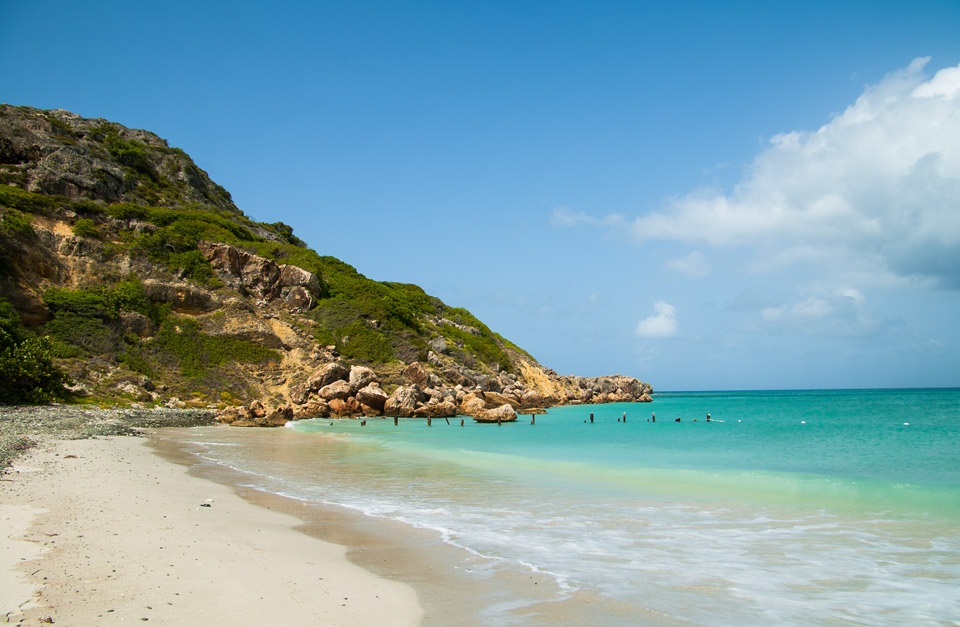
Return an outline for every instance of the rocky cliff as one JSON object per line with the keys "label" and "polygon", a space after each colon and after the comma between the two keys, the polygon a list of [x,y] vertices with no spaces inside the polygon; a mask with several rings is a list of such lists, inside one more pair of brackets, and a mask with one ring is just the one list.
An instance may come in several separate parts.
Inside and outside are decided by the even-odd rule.
{"label": "rocky cliff", "polygon": [[516,413],[558,404],[650,400],[651,386],[626,376],[590,378],[558,375],[462,309],[450,307],[413,285],[371,281],[342,261],[310,251],[286,224],[251,221],[190,157],[154,134],[98,119],[85,119],[70,113],[0,105],[0,289],[32,334],[50,336],[56,361],[72,378],[76,392],[97,401],[219,407],[223,421],[239,425],[273,425],[302,417],[379,415],[437,417],[465,414],[489,421],[516,419]]}

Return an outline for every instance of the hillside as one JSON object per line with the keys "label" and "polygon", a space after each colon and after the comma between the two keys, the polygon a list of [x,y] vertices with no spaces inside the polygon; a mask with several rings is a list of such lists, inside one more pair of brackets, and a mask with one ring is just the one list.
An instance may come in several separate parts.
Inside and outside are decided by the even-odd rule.
{"label": "hillside", "polygon": [[337,415],[448,416],[465,413],[484,420],[511,419],[511,412],[564,403],[649,400],[650,385],[624,376],[590,378],[558,376],[463,309],[449,306],[414,285],[369,280],[343,261],[312,251],[286,224],[254,222],[235,206],[230,196],[183,152],[151,133],[99,119],[86,119],[65,111],[0,105],[0,305],[16,312],[18,333],[30,338],[48,337],[53,362],[70,376],[75,399],[105,404],[143,403],[219,407],[224,420],[244,424],[278,424],[289,418]]}

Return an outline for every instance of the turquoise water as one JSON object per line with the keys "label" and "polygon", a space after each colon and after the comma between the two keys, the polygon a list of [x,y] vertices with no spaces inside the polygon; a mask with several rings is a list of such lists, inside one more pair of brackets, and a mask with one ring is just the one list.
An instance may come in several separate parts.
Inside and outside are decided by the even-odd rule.
{"label": "turquoise water", "polygon": [[[201,429],[195,435],[206,460],[247,472],[254,487],[311,501],[335,504],[435,531],[474,557],[550,575],[557,582],[558,596],[580,594],[612,605],[605,624],[635,624],[650,611],[664,620],[705,624],[931,624],[960,622],[960,390],[910,390],[662,393],[652,403],[565,407],[503,426],[436,420],[401,420],[398,427],[389,419],[300,421],[253,446],[237,429]],[[493,611],[485,619],[490,625],[508,622]]]}

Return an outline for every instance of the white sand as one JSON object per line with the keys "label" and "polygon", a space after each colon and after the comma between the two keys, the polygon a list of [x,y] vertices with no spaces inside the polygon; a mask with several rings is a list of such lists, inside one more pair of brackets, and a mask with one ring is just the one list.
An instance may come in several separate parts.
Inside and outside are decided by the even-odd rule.
{"label": "white sand", "polygon": [[29,454],[0,480],[0,623],[37,624],[52,619],[56,625],[162,624],[174,625],[418,625],[424,616],[412,587],[380,578],[347,561],[344,547],[317,540],[293,529],[302,522],[293,516],[258,507],[237,496],[229,487],[188,475],[185,468],[160,459],[141,438],[121,437],[60,442]]}

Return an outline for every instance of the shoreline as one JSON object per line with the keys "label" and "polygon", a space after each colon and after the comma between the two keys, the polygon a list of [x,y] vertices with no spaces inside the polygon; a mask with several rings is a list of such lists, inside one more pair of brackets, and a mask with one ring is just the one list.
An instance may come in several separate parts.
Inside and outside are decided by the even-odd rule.
{"label": "shoreline", "polygon": [[253,504],[226,485],[192,476],[187,469],[156,454],[150,440],[128,437],[46,441],[19,458],[0,483],[0,518],[5,532],[0,537],[0,623],[17,624],[103,624],[129,620],[165,624],[243,624],[417,625],[422,623],[423,612],[413,587],[377,576],[348,560],[346,547],[321,540],[298,531],[304,522],[291,514]]}
{"label": "shoreline", "polygon": [[[423,613],[421,623],[424,627],[456,625],[464,627],[505,624],[551,626],[559,624],[598,624],[597,604],[579,591],[561,591],[551,575],[478,555],[446,542],[436,530],[416,527],[394,520],[372,516],[337,505],[305,501],[248,486],[249,477],[242,472],[220,465],[204,462],[191,450],[190,429],[173,428],[150,432],[150,443],[160,457],[172,463],[187,467],[190,475],[223,485],[256,506],[286,513],[298,519],[297,532],[344,547],[349,561],[383,579],[402,582],[415,590]],[[270,437],[271,431],[241,430],[245,437]]]}

